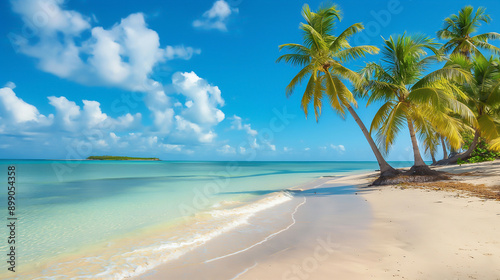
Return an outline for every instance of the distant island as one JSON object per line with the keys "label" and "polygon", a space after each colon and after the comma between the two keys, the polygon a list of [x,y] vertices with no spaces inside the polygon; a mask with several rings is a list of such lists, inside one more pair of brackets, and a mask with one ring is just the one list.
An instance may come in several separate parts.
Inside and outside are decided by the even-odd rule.
{"label": "distant island", "polygon": [[86,158],[88,159],[86,160],[133,160],[152,161],[160,161],[160,159],[158,158],[147,158],[135,157],[117,156],[90,156]]}

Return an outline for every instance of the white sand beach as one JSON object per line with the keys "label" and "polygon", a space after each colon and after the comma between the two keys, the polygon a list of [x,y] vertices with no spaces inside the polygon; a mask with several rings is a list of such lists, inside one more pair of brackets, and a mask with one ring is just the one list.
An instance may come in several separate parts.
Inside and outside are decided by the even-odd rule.
{"label": "white sand beach", "polygon": [[[500,279],[500,201],[480,198],[460,191],[434,190],[427,188],[392,186],[367,187],[375,173],[370,173],[339,178],[323,178],[302,187],[303,191],[294,192],[294,197],[290,202],[259,213],[250,220],[249,224],[209,241],[175,261],[170,262],[136,278],[138,279],[286,279],[292,280],[305,279]],[[492,186],[500,185],[500,161],[438,168],[444,171],[455,174],[469,172],[467,176],[457,176],[450,180]]]}

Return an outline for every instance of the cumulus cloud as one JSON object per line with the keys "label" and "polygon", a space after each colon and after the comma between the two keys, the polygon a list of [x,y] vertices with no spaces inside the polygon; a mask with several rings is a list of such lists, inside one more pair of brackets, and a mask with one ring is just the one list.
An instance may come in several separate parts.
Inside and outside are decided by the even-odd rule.
{"label": "cumulus cloud", "polygon": [[337,152],[341,153],[345,152],[346,149],[345,149],[344,145],[334,145],[332,144],[330,145],[332,149],[336,150]]}
{"label": "cumulus cloud", "polygon": [[183,147],[185,146],[181,145],[167,144],[162,144],[159,146],[163,148],[167,151],[170,151],[181,152]]}
{"label": "cumulus cloud", "polygon": [[16,86],[15,83],[14,83],[10,81],[6,83],[4,87],[6,87],[12,89],[12,90],[15,89]]}
{"label": "cumulus cloud", "polygon": [[154,125],[153,130],[163,134],[169,133],[172,129],[173,124],[174,120],[174,110],[171,105],[171,100],[165,93],[163,89],[159,88],[157,90],[151,91],[147,93],[144,99],[146,105],[151,113]]}
{"label": "cumulus cloud", "polygon": [[0,117],[4,124],[20,124],[29,122],[36,123],[45,123],[51,119],[52,119],[52,116],[48,118],[43,115],[39,113],[38,109],[34,106],[17,97],[12,88],[8,87],[0,88]]}
{"label": "cumulus cloud", "polygon": [[200,54],[202,50],[198,49],[195,49],[191,47],[185,47],[181,45],[182,46],[167,46],[165,50],[165,57],[167,60],[180,59],[187,60],[191,59],[194,54]]}
{"label": "cumulus cloud", "polygon": [[66,35],[79,35],[81,32],[90,28],[90,18],[86,17],[75,11],[69,10],[63,10],[61,7],[61,0],[23,0],[19,1],[11,1],[13,11],[26,17],[26,20],[30,20],[31,25],[36,23],[37,27],[44,26],[40,32],[49,33],[61,32]]}
{"label": "cumulus cloud", "polygon": [[73,101],[70,101],[64,96],[59,97],[51,96],[47,98],[56,111],[54,125],[61,130],[71,132],[76,132],[84,130],[103,129],[107,130],[122,131],[139,127],[142,117],[140,113],[136,113],[134,116],[128,113],[117,118],[110,118],[107,114],[103,113],[100,107],[100,103],[96,101],[83,100],[83,109]]}
{"label": "cumulus cloud", "polygon": [[219,88],[211,85],[203,79],[199,77],[193,72],[186,72],[182,73],[178,72],[173,75],[172,83],[176,91],[183,95],[187,99],[186,106],[181,115],[186,119],[201,124],[216,124],[221,122],[225,117],[224,113],[216,107],[224,105],[224,101],[221,96],[221,92]]}
{"label": "cumulus cloud", "polygon": [[223,154],[234,154],[236,153],[236,149],[227,144],[221,147],[222,148],[217,149],[217,151]]}
{"label": "cumulus cloud", "polygon": [[233,115],[231,125],[231,129],[240,130],[242,130],[246,132],[249,136],[253,136],[253,137],[257,136],[258,132],[257,131],[252,129],[250,124],[243,124],[242,122],[242,118],[236,115]]}
{"label": "cumulus cloud", "polygon": [[193,24],[194,27],[206,29],[216,29],[222,31],[227,31],[227,22],[230,15],[234,14],[239,12],[237,8],[231,8],[227,2],[223,0],[217,0],[210,9],[203,14],[201,18],[194,21]]}
{"label": "cumulus cloud", "polygon": [[[161,135],[169,135],[172,141],[185,142],[211,143],[217,135],[212,129],[225,119],[225,114],[219,109],[225,104],[219,88],[210,84],[205,80],[196,75],[194,72],[176,72],[172,78],[172,94],[167,94],[160,86],[157,90],[146,93],[145,103],[151,113],[154,125],[149,129]],[[182,103],[178,100],[185,100]]]}
{"label": "cumulus cloud", "polygon": [[[145,151],[149,148],[160,148],[165,151],[172,152],[193,153],[192,149],[183,147],[188,144],[190,148],[208,144],[213,145],[217,135],[215,128],[224,118],[224,113],[219,109],[224,103],[219,89],[198,76],[193,72],[175,74],[175,91],[167,95],[161,86],[155,91],[151,91],[145,95],[144,101],[151,114],[152,123],[146,127],[142,123],[142,116],[139,112],[134,114],[128,113],[115,117],[111,117],[103,111],[99,102],[91,100],[74,101],[62,96],[51,96],[47,97],[48,102],[53,108],[54,113],[47,116],[41,114],[37,108],[17,96],[12,89],[14,83],[8,83],[9,87],[0,88],[0,136],[8,134],[24,136],[45,134],[47,143],[54,143],[54,139],[61,139],[72,140],[74,145],[90,144],[94,147],[103,148],[131,148]],[[184,104],[177,99],[185,100]],[[138,133],[132,131],[143,131]]]}
{"label": "cumulus cloud", "polygon": [[[276,151],[276,146],[271,143],[270,139],[267,139],[266,135],[259,135],[258,131],[251,128],[251,125],[243,123],[243,119],[237,115],[233,115],[230,119],[231,119],[231,125],[230,129],[234,130],[243,131],[247,134],[247,142],[245,145],[252,149],[257,150],[257,149],[264,150]],[[243,154],[245,152],[240,152]]]}
{"label": "cumulus cloud", "polygon": [[[164,85],[154,79],[154,70],[158,64],[174,59],[188,60],[194,55],[202,53],[200,49],[182,45],[161,47],[158,33],[149,28],[142,13],[136,13],[128,15],[110,27],[95,26],[98,21],[73,10],[66,9],[63,0],[21,0],[12,2],[12,10],[20,16],[26,25],[35,29],[30,36],[8,34],[19,52],[36,59],[41,70],[72,81],[91,86],[109,86],[144,93],[143,100],[150,113],[151,125],[142,126],[142,114],[126,114],[112,118],[102,109],[100,102],[89,100],[69,100],[63,96],[49,96],[48,101],[55,113],[47,116],[40,114],[37,108],[17,97],[13,91],[15,84],[10,82],[3,88],[0,98],[0,117],[13,123],[22,123],[28,130],[55,134],[53,138],[65,135],[60,139],[71,139],[78,143],[91,142],[96,147],[133,147],[139,149],[149,147],[158,148],[172,152],[193,153],[189,147],[213,143],[217,136],[214,128],[226,118],[221,109],[225,104],[220,89],[192,72],[177,72],[172,77],[172,84]],[[226,17],[219,3],[211,12],[207,12],[207,18],[225,21]],[[83,132],[94,135],[93,139],[77,139]],[[8,128],[5,124],[0,124],[0,133],[5,133]],[[20,108],[15,111],[7,108]],[[134,131],[141,129],[141,134]]]}
{"label": "cumulus cloud", "polygon": [[13,11],[20,15],[26,26],[34,26],[34,40],[29,40],[20,35],[10,36],[12,43],[18,47],[18,51],[24,54],[38,59],[39,68],[54,75],[88,85],[99,85],[114,86],[125,89],[147,92],[155,82],[150,78],[154,67],[158,63],[173,59],[189,59],[195,54],[199,54],[201,50],[190,47],[174,46],[160,47],[160,39],[158,33],[148,27],[142,13],[131,14],[108,29],[101,26],[91,26],[91,19],[75,11],[62,9],[63,1],[53,0],[21,0],[12,2]]}
{"label": "cumulus cloud", "polygon": [[[9,87],[0,88],[0,140],[5,143],[11,141],[12,144],[18,145],[22,142],[29,147],[44,145],[51,145],[54,149],[72,146],[90,146],[100,150],[112,146],[119,147],[126,147],[131,139],[130,135],[121,137],[116,134],[141,128],[141,113],[133,115],[129,113],[114,118],[101,111],[100,103],[96,101],[85,100],[81,101],[82,106],[62,96],[58,97],[52,96],[48,97],[48,103],[54,107],[54,114],[44,115],[33,105],[23,100]],[[137,143],[143,144],[148,141],[143,137]],[[91,154],[87,154],[80,157],[85,157]],[[152,145],[156,143],[148,143]]]}

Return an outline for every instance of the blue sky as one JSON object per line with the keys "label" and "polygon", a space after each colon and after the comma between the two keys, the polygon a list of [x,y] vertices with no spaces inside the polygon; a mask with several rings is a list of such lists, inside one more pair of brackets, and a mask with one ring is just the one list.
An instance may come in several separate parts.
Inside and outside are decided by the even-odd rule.
{"label": "blue sky", "polygon": [[[193,1],[101,1],[79,0],[22,0],[0,1],[0,158],[30,158],[71,159],[103,154],[159,157],[166,160],[371,160],[375,159],[359,128],[350,116],[343,120],[326,106],[318,124],[312,115],[306,119],[300,107],[302,87],[297,88],[293,96],[286,99],[284,88],[299,69],[274,62],[279,55],[278,46],[285,43],[302,43],[298,25],[302,20],[300,13],[302,5],[307,2],[314,10],[322,1],[277,1],[243,0]],[[468,4],[486,7],[493,19],[491,25],[482,25],[480,32],[500,31],[500,1],[411,1],[336,1],[345,16],[336,28],[340,32],[355,22],[364,22],[366,29],[351,43],[381,46],[383,37],[404,33],[423,33],[434,37],[443,19]],[[403,132],[388,155],[389,160],[412,160],[408,133]],[[378,107],[376,103],[367,108],[361,100],[357,111],[368,127]],[[350,64],[351,69],[359,69],[365,62],[378,60],[378,56],[370,56]]]}

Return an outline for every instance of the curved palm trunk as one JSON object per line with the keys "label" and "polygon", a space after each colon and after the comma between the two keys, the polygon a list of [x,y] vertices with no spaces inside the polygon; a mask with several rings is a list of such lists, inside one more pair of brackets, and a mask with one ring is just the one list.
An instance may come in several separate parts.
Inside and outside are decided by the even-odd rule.
{"label": "curved palm trunk", "polygon": [[444,138],[445,137],[441,137],[441,142],[443,150],[443,159],[448,159],[448,155],[446,145]]}
{"label": "curved palm trunk", "polygon": [[469,149],[465,152],[461,154],[460,154],[456,156],[460,156],[461,159],[465,159],[471,156],[472,152],[474,151],[477,146],[478,142],[479,142],[480,132],[479,130],[476,130],[473,141],[470,146]]}
{"label": "curved palm trunk", "polygon": [[435,156],[433,151],[432,153],[431,151],[431,156],[433,164],[437,163],[436,162]]}
{"label": "curved palm trunk", "polygon": [[479,141],[480,135],[480,131],[476,129],[473,141],[467,151],[457,154],[453,156],[448,159],[445,159],[438,162],[437,165],[438,165],[456,164],[459,159],[464,160],[470,157],[472,153],[475,149],[476,148]]}
{"label": "curved palm trunk", "polygon": [[386,162],[372,138],[366,127],[353,108],[349,105],[347,105],[347,108],[350,113],[362,131],[368,142],[378,162],[381,174],[381,176],[392,176],[401,173],[396,170]]}
{"label": "curved palm trunk", "polygon": [[408,126],[410,133],[411,140],[413,148],[414,158],[414,166],[427,166],[423,160],[421,156],[416,137],[414,127],[412,122],[408,117]]}

